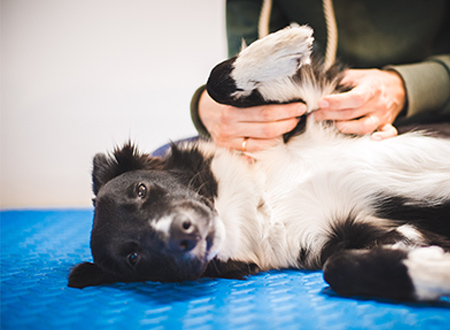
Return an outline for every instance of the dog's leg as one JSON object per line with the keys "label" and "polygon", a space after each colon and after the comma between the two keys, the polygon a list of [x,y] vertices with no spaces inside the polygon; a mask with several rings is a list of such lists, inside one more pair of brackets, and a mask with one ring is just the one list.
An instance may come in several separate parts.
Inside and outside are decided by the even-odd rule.
{"label": "dog's leg", "polygon": [[369,250],[345,250],[332,255],[324,265],[324,278],[337,293],[350,296],[359,295],[405,300],[417,300],[424,301],[437,300],[443,296],[450,296],[450,253],[445,253],[440,247],[432,246],[407,250],[390,247],[379,247]]}
{"label": "dog's leg", "polygon": [[316,56],[311,57],[313,38],[313,30],[307,26],[296,26],[283,29],[264,38],[254,42],[248,47],[242,50],[238,55],[220,63],[211,71],[207,84],[208,94],[217,102],[238,107],[248,107],[271,103],[282,103],[303,101],[307,104],[309,111],[317,109],[319,100],[324,96],[335,93],[341,79],[340,70],[336,65],[325,72],[321,60]]}

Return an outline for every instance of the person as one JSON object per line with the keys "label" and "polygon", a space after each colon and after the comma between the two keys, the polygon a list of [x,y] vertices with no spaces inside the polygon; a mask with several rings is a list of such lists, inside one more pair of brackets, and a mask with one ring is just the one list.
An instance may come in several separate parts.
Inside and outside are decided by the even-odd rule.
{"label": "person", "polygon": [[[277,31],[293,22],[310,25],[314,30],[315,43],[314,50],[325,56],[325,61],[336,58],[350,68],[346,72],[342,82],[355,87],[348,92],[324,97],[319,103],[319,108],[315,113],[315,120],[334,120],[338,130],[344,133],[360,135],[371,134],[372,139],[381,140],[397,135],[396,123],[408,121],[413,122],[425,117],[437,118],[450,113],[450,0],[371,0],[363,1],[355,0],[335,1],[293,0],[228,0],[226,4],[226,23],[229,57],[238,53],[243,39],[248,45],[258,38],[258,29],[260,34]],[[249,108],[238,108],[217,103],[211,99],[202,85],[195,93],[191,102],[191,116],[194,124],[201,135],[211,137],[217,145],[248,152],[264,149],[280,142],[283,134],[293,129],[307,109],[303,103],[258,106]]]}

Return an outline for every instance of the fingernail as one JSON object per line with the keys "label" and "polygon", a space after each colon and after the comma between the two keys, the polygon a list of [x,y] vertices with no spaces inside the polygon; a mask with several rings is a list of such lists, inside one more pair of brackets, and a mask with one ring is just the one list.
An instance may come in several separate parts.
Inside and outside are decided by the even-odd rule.
{"label": "fingernail", "polygon": [[382,139],[382,138],[381,134],[379,134],[375,133],[371,135],[371,140],[376,141],[381,141]]}
{"label": "fingernail", "polygon": [[301,104],[298,109],[298,113],[299,115],[303,115],[306,112],[307,108],[305,104]]}
{"label": "fingernail", "polygon": [[324,100],[320,100],[318,104],[319,107],[322,108],[327,108],[329,107],[329,103],[328,102]]}

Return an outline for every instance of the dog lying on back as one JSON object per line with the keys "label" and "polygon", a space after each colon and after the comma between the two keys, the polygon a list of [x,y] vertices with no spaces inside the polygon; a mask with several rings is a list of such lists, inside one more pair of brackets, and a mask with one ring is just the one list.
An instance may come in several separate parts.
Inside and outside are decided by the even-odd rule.
{"label": "dog lying on back", "polygon": [[242,278],[260,271],[289,268],[306,269],[323,269],[325,279],[336,292],[346,295],[362,295],[411,300],[436,300],[450,293],[450,140],[415,132],[378,142],[373,141],[368,137],[353,137],[340,134],[331,125],[310,120],[319,98],[339,91],[340,72],[335,67],[325,71],[319,62],[311,58],[312,30],[307,27],[294,27],[282,30],[254,43],[237,55],[214,68],[207,83],[208,93],[219,102],[240,106],[297,101],[301,100],[307,104],[310,113],[302,119],[302,127],[283,144],[250,155],[256,160],[251,164],[238,153],[217,147],[210,141],[201,140],[171,145],[165,156],[159,158],[140,153],[129,143],[115,150],[112,155],[98,154],[94,157],[93,180],[95,212],[91,238],[91,248],[94,261],[80,264],[70,273],[69,286],[78,288],[112,282],[153,281],[168,282],[194,280],[204,277]]}

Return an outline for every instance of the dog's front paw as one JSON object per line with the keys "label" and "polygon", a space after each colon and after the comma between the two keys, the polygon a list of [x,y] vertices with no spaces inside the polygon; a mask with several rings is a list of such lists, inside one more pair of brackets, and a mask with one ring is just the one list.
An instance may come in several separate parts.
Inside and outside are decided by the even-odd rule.
{"label": "dog's front paw", "polygon": [[236,81],[237,90],[235,95],[245,95],[249,93],[261,83],[285,77],[292,77],[303,64],[309,64],[314,39],[312,36],[313,32],[312,28],[305,26],[292,26],[283,29],[264,38],[256,41],[239,53],[234,64],[234,68],[231,74],[232,78]]}
{"label": "dog's front paw", "polygon": [[300,67],[305,64],[309,64],[313,41],[313,30],[307,26],[291,26],[269,35],[263,39],[257,40],[234,57],[217,65],[212,71],[207,83],[207,90],[211,97],[220,103],[244,107],[267,103],[266,98],[257,91],[259,87],[264,88],[265,84],[278,79],[289,78],[295,75]]}

